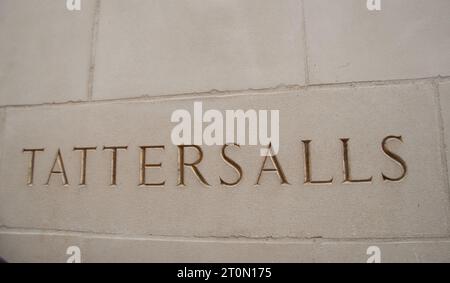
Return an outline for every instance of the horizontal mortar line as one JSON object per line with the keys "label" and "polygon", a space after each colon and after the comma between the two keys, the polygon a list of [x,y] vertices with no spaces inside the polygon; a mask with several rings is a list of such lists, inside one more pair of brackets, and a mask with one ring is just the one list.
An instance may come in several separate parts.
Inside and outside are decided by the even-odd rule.
{"label": "horizontal mortar line", "polygon": [[303,243],[333,243],[337,242],[341,243],[368,242],[391,243],[416,243],[442,241],[450,241],[450,236],[446,235],[436,236],[410,236],[388,237],[352,238],[315,237],[263,237],[237,236],[184,236],[162,235],[142,235],[124,234],[104,233],[94,232],[47,229],[25,228],[15,228],[3,226],[0,229],[0,234],[21,235],[36,235],[59,236],[102,239],[121,240],[153,241],[182,242],[219,242],[242,243],[272,243],[276,244]]}
{"label": "horizontal mortar line", "polygon": [[31,104],[1,105],[0,109],[5,108],[24,108],[44,106],[84,105],[116,103],[137,102],[154,102],[177,101],[197,99],[237,97],[244,96],[275,95],[273,94],[298,94],[298,91],[302,91],[318,89],[345,88],[368,87],[375,86],[406,85],[420,83],[445,82],[450,81],[450,76],[436,76],[434,77],[429,77],[410,79],[386,80],[363,81],[355,82],[329,83],[302,85],[289,85],[281,84],[276,87],[234,90],[217,90],[213,89],[209,91],[156,95],[145,94],[129,97],[106,99],[78,100],[71,100],[63,102],[51,102]]}
{"label": "horizontal mortar line", "polygon": [[269,94],[292,93],[304,89],[304,86],[291,86],[289,87],[261,89],[254,89],[230,91],[223,91],[213,90],[206,92],[199,92],[175,94],[151,95],[146,94],[132,97],[117,98],[111,99],[100,99],[88,101],[86,100],[80,100],[60,102],[43,103],[35,104],[5,105],[0,106],[0,108],[24,108],[44,106],[82,105],[102,104],[115,103],[142,102],[153,102],[176,101],[180,101],[194,99],[215,98],[219,98],[239,96],[260,95]]}
{"label": "horizontal mortar line", "polygon": [[381,86],[400,85],[404,85],[420,83],[432,83],[436,81],[443,81],[450,80],[450,76],[435,76],[431,77],[427,77],[402,79],[384,80],[378,80],[356,81],[347,82],[325,83],[313,83],[309,84],[306,88],[310,89],[335,88],[340,88],[342,87],[347,88],[362,87]]}
{"label": "horizontal mortar line", "polygon": [[175,101],[206,98],[218,98],[238,96],[242,96],[268,94],[291,93],[305,89],[305,86],[295,85],[277,86],[279,87],[256,89],[234,90],[228,90],[224,91],[220,90],[213,90],[202,92],[196,92],[172,94],[154,95],[145,94],[134,96],[119,98],[106,99],[80,100],[76,100],[61,102],[30,104],[6,105],[0,106],[0,108],[21,108],[41,106],[79,105],[100,104],[127,102],[152,102]]}

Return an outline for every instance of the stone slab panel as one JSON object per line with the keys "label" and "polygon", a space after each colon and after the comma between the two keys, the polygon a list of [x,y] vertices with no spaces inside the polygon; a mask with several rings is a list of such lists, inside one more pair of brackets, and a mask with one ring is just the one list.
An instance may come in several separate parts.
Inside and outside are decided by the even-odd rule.
{"label": "stone slab panel", "polygon": [[[319,88],[297,93],[211,98],[203,102],[203,109],[231,110],[240,109],[280,109],[280,148],[278,159],[290,185],[280,185],[280,178],[272,172],[263,172],[259,187],[255,185],[263,160],[257,146],[243,145],[239,148],[229,148],[226,153],[242,167],[243,178],[236,187],[220,186],[219,177],[229,181],[236,179],[236,172],[220,158],[221,146],[202,146],[204,157],[198,167],[211,186],[204,187],[190,170],[186,170],[186,187],[177,186],[179,176],[177,147],[171,143],[170,134],[175,124],[170,122],[171,113],[179,108],[193,112],[194,99],[159,101],[143,101],[50,106],[8,109],[3,160],[1,166],[0,219],[7,227],[63,230],[130,235],[223,237],[236,236],[259,238],[322,238],[415,237],[440,237],[448,234],[448,191],[442,173],[437,109],[433,85],[426,83],[368,87]],[[165,151],[150,150],[149,162],[162,163],[164,167],[147,169],[148,182],[166,182],[164,187],[139,187],[139,145],[165,145]],[[334,178],[332,185],[304,184],[303,148],[301,140],[311,140],[312,171],[314,180]],[[393,177],[401,175],[403,169],[382,151],[381,142],[388,135],[402,135],[403,142],[391,139],[386,147],[402,158],[407,166],[406,177],[398,182],[383,181],[381,174]],[[349,138],[349,165],[352,179],[374,177],[370,183],[344,183],[342,138]],[[110,186],[111,152],[100,150],[106,145],[127,145],[129,150],[118,152],[117,186]],[[70,185],[63,187],[61,175],[53,175],[49,185],[45,185],[59,147],[61,151]],[[98,150],[88,154],[86,184],[80,187],[80,152],[74,152],[73,147],[97,146]],[[21,151],[25,148],[46,148],[36,155],[34,186],[27,186],[27,173],[30,155]],[[194,150],[186,150],[186,160],[192,162],[198,157]]]}
{"label": "stone slab panel", "polygon": [[94,17],[95,1],[83,1],[81,11],[68,11],[66,7],[66,1],[50,0],[35,1],[21,0],[3,0],[0,4],[0,105],[33,104],[85,100],[87,99],[92,30]]}
{"label": "stone slab panel", "polygon": [[214,90],[232,90],[268,88],[283,85],[304,84],[305,70],[301,1],[295,0],[269,1],[271,0],[231,1],[212,0],[214,1],[136,0],[129,1],[110,0],[101,2],[101,9],[95,70],[94,99],[103,99],[199,92]]}
{"label": "stone slab panel", "polygon": [[309,79],[312,84],[333,83],[359,81],[392,80],[430,77],[439,75],[446,76],[450,75],[450,38],[448,34],[450,27],[450,18],[448,14],[450,7],[450,2],[446,0],[423,1],[419,0],[401,0],[381,1],[381,11],[369,11],[366,6],[367,1],[353,0],[336,1],[332,0],[305,0],[305,10],[306,28],[308,51]]}

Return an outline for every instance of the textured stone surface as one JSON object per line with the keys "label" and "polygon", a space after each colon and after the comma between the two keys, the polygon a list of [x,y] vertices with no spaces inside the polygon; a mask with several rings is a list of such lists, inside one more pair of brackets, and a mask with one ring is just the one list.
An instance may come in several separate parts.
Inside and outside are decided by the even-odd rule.
{"label": "textured stone surface", "polygon": [[274,87],[281,84],[304,84],[305,70],[303,43],[301,1],[295,0],[269,1],[271,0],[231,1],[175,1],[110,0],[102,2],[98,38],[94,91],[94,99],[101,99],[198,92],[213,90],[229,90]]}
{"label": "textured stone surface", "polygon": [[60,102],[72,100],[85,100],[87,95],[92,25],[93,27],[95,1],[83,1],[82,11],[70,12],[66,9],[65,1],[45,0],[39,1],[17,0],[2,0],[0,6],[0,105],[23,104],[34,104],[48,102]]}
{"label": "textured stone surface", "polygon": [[[450,0],[381,0],[381,11],[367,11],[365,0],[245,0],[144,0],[82,0],[81,11],[67,11],[65,0],[0,0],[0,256],[11,262],[66,262],[68,246],[80,246],[82,262],[367,262],[367,247],[380,247],[382,262],[450,262],[450,203],[448,183],[450,153],[450,16]],[[290,185],[281,185],[276,173],[262,173],[261,185],[255,186],[263,159],[254,145],[227,149],[228,156],[243,168],[243,180],[235,187],[220,186],[220,178],[230,181],[236,179],[236,173],[220,156],[221,146],[202,146],[204,157],[198,168],[212,186],[206,187],[186,168],[186,187],[177,186],[179,174],[177,149],[170,141],[172,111],[183,108],[192,111],[194,101],[202,101],[204,110],[278,109],[281,120],[279,161]],[[163,168],[147,168],[147,182],[167,182],[161,187],[139,186],[139,145],[165,145],[165,151],[148,150],[148,162],[162,162]],[[406,177],[397,182],[383,180],[382,175],[399,176],[403,169],[382,151],[382,139],[390,135],[401,135],[403,141],[390,140],[387,148],[401,157],[407,165]],[[312,180],[334,178],[331,185],[305,184],[303,140],[310,140]],[[371,183],[345,184],[342,138],[349,138],[349,158],[352,178],[373,177]],[[69,184],[64,187],[60,176],[55,175],[45,184],[59,148],[62,154]],[[111,151],[104,151],[102,147],[128,145],[128,151],[118,151],[117,186],[111,186]],[[73,147],[96,146],[97,150],[88,152],[86,185],[80,185],[80,154]],[[27,186],[27,172],[30,155],[22,149],[43,147],[46,151],[37,153],[33,186]],[[186,150],[186,161],[195,161],[195,151]]]}
{"label": "textured stone surface", "polygon": [[439,75],[450,75],[450,38],[448,34],[450,27],[450,18],[448,14],[450,7],[450,1],[444,0],[423,1],[419,0],[404,0],[382,1],[381,11],[369,11],[366,7],[366,1],[354,0],[335,1],[331,0],[305,0],[305,12],[310,82],[314,84],[339,82],[385,80],[431,77]]}
{"label": "textured stone surface", "polygon": [[[204,147],[204,159],[198,168],[213,187],[205,188],[190,171],[186,171],[186,188],[177,187],[177,152],[170,140],[170,129],[175,125],[169,122],[172,111],[181,108],[192,109],[194,100],[142,102],[64,106],[46,106],[30,109],[8,109],[5,131],[5,152],[1,169],[0,216],[7,227],[27,227],[76,231],[92,231],[106,233],[184,236],[310,237],[393,237],[442,236],[448,232],[448,194],[441,168],[442,164],[439,146],[439,129],[432,85],[423,83],[414,84],[353,88],[322,88],[300,93],[279,94],[261,99],[257,96],[217,98],[208,100],[203,104],[203,109],[280,109],[280,162],[291,185],[282,186],[274,173],[264,173],[259,187],[254,187],[262,161],[257,147],[230,148],[229,155],[242,166],[244,173],[243,181],[236,188],[226,188],[219,185],[219,177],[232,179],[236,173],[220,159],[220,146]],[[74,146],[96,146],[100,148],[104,145],[129,145],[128,152],[119,152],[118,187],[110,187],[110,153],[99,150],[90,154],[88,160],[87,186],[78,186],[80,171],[80,153],[71,151]],[[150,161],[163,163],[163,169],[149,169],[150,181],[167,180],[164,188],[139,188],[139,145],[166,145],[165,153],[152,151]],[[404,159],[408,167],[407,177],[399,182],[382,181],[381,172],[393,176],[400,175],[400,167],[381,152],[381,140],[388,135],[402,135],[403,143],[393,141],[387,146]],[[333,185],[303,185],[303,164],[301,139],[312,139],[313,178],[323,179],[334,176]],[[339,138],[350,138],[350,159],[353,178],[373,177],[372,184],[343,184],[342,163],[342,147]],[[44,186],[58,147],[62,150],[70,185],[64,188],[56,175],[49,186]],[[25,185],[29,154],[22,154],[22,148],[45,147],[45,152],[37,154],[34,187]],[[188,151],[187,158],[192,161],[195,157],[194,152]],[[17,209],[26,204],[29,209]]]}

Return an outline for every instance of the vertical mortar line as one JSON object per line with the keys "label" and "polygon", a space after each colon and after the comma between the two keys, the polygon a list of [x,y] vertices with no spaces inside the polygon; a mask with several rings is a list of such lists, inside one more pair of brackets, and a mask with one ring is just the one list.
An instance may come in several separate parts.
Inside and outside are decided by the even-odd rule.
{"label": "vertical mortar line", "polygon": [[303,39],[304,59],[305,67],[304,65],[305,79],[305,83],[306,89],[309,85],[309,71],[308,54],[307,35],[306,23],[305,12],[305,0],[302,0],[301,3],[302,15],[302,19]]}
{"label": "vertical mortar line", "polygon": [[87,100],[92,102],[93,96],[94,79],[95,63],[97,39],[99,26],[100,9],[101,5],[101,0],[95,0],[94,17],[91,33],[90,52],[89,73],[88,81]]}
{"label": "vertical mortar line", "polygon": [[[447,188],[448,199],[450,204],[450,184],[448,172],[447,153],[446,155],[447,148],[445,140],[445,129],[444,120],[442,114],[442,110],[440,97],[439,82],[436,78],[432,83],[434,88],[435,99],[435,103],[437,106],[438,117],[439,139],[440,139],[439,144],[441,157],[442,167],[445,185]],[[450,207],[447,207],[448,214],[447,224],[449,224],[450,216]],[[448,225],[447,228],[449,235],[450,233],[450,225]]]}

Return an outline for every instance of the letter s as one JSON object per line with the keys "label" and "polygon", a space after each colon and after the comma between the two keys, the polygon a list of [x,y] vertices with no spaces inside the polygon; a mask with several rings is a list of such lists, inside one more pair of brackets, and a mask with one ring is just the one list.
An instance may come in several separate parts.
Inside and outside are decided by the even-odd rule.
{"label": "letter s", "polygon": [[390,177],[386,176],[383,172],[382,175],[383,181],[400,181],[404,178],[405,178],[407,171],[407,166],[405,161],[399,156],[388,149],[386,145],[389,140],[391,139],[395,139],[400,141],[403,142],[402,136],[392,136],[392,135],[384,138],[382,142],[382,149],[384,153],[398,164],[399,164],[402,169],[402,173],[399,176],[395,177]]}

